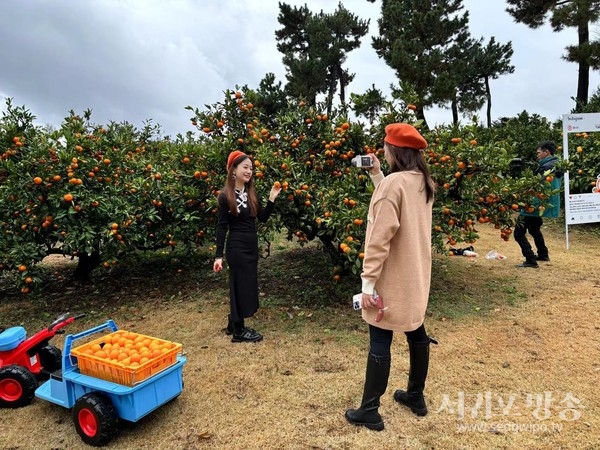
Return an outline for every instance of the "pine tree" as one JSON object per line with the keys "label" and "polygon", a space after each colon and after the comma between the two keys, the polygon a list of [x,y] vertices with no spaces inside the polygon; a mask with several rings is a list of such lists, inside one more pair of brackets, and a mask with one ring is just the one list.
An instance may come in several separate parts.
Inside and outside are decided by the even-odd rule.
{"label": "pine tree", "polygon": [[516,22],[523,23],[533,29],[537,28],[544,24],[548,18],[551,26],[555,32],[559,32],[566,28],[576,28],[578,35],[578,44],[566,47],[567,53],[563,58],[567,61],[577,63],[579,67],[576,102],[576,110],[580,109],[586,105],[588,101],[590,69],[600,70],[600,40],[590,41],[589,27],[600,19],[600,0],[506,0],[509,5],[507,12],[514,18]]}
{"label": "pine tree", "polygon": [[402,84],[410,84],[419,99],[416,112],[417,118],[422,119],[425,127],[427,127],[423,108],[437,104],[446,104],[456,99],[458,85],[460,78],[458,67],[462,63],[459,56],[467,51],[464,46],[471,42],[468,30],[468,12],[461,13],[463,8],[461,0],[439,0],[435,1],[415,0],[382,0],[381,17],[378,21],[379,29],[379,37],[374,37],[372,44],[378,55],[394,70]]}
{"label": "pine tree", "polygon": [[283,27],[275,32],[278,50],[283,54],[283,62],[287,70],[287,81],[286,90],[290,96],[304,99],[311,104],[315,104],[318,94],[325,94],[328,112],[332,109],[333,98],[339,87],[339,95],[342,108],[346,108],[346,88],[355,76],[342,67],[347,58],[347,53],[359,47],[361,38],[368,32],[369,21],[362,20],[344,8],[341,1],[333,14],[320,13],[314,14],[305,6],[298,8],[279,2],[280,13],[277,20]]}

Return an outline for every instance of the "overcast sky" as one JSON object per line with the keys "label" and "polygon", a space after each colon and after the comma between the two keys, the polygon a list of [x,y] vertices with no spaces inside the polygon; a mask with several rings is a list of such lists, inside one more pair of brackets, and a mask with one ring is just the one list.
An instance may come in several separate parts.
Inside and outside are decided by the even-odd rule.
{"label": "overcast sky", "polygon": [[[92,121],[99,124],[127,121],[140,128],[147,118],[161,125],[164,134],[174,135],[192,130],[186,105],[199,107],[221,101],[225,90],[242,84],[254,89],[267,72],[275,73],[277,81],[285,82],[285,72],[274,36],[279,8],[276,0],[0,0],[0,109],[5,110],[5,97],[12,97],[14,104],[26,106],[38,119],[38,125],[51,124],[58,127],[71,108],[80,113],[89,108],[93,110]],[[577,82],[577,65],[560,60],[566,45],[575,44],[578,37],[573,29],[554,34],[549,27],[533,30],[514,22],[505,10],[505,0],[464,0],[465,9],[470,12],[470,29],[474,37],[484,37],[486,42],[494,35],[501,44],[513,42],[515,73],[492,81],[493,119],[515,115],[524,110],[556,120],[573,108]],[[363,93],[373,84],[388,95],[390,83],[397,83],[393,72],[376,54],[371,45],[371,36],[377,33],[381,2],[370,3],[365,0],[344,0],[344,6],[362,19],[370,19],[370,36],[364,38],[361,48],[349,53],[347,66],[356,76],[348,92]],[[288,0],[288,4],[299,6],[306,4],[312,11],[335,12],[338,0]],[[424,111],[430,125],[451,122],[451,111],[435,109]],[[600,73],[591,72],[589,93],[593,95],[600,83]],[[600,30],[595,27],[591,36],[597,36]]]}

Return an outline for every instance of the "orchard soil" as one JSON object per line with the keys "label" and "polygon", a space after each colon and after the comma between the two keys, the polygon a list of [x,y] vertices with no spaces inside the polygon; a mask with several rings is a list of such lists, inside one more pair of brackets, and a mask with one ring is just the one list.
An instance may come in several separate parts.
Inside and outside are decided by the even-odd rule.
{"label": "orchard soil", "polygon": [[[548,222],[544,229],[552,260],[535,269],[514,267],[522,260],[517,243],[501,241],[498,231],[484,225],[479,230],[481,237],[474,245],[478,258],[435,255],[432,294],[426,325],[429,332],[440,344],[431,348],[431,363],[426,393],[430,414],[420,419],[393,401],[393,391],[406,385],[408,366],[407,346],[403,335],[395,336],[390,384],[380,403],[386,429],[379,433],[346,423],[343,412],[360,404],[368,344],[367,326],[350,306],[352,294],[360,290],[358,285],[345,289],[332,285],[327,262],[315,246],[300,248],[280,243],[260,265],[262,308],[247,324],[264,333],[265,339],[258,344],[234,343],[222,332],[228,309],[226,275],[213,275],[208,254],[191,266],[168,254],[159,263],[142,260],[95,273],[87,285],[76,285],[67,280],[74,263],[61,258],[47,262],[55,274],[42,295],[21,298],[0,285],[0,324],[24,325],[31,334],[66,310],[87,315],[66,330],[73,333],[112,319],[123,329],[183,343],[188,362],[184,369],[185,389],[181,396],[134,424],[124,424],[106,448],[121,449],[492,449],[600,449],[600,403],[598,383],[600,376],[600,283],[596,263],[600,250],[600,235],[594,229],[581,226],[569,228],[570,250],[566,249],[564,223]],[[68,410],[35,398],[31,406],[0,411],[0,449],[86,449],[76,433]],[[494,248],[508,259],[488,261],[484,255]],[[61,348],[62,335],[52,341]]]}

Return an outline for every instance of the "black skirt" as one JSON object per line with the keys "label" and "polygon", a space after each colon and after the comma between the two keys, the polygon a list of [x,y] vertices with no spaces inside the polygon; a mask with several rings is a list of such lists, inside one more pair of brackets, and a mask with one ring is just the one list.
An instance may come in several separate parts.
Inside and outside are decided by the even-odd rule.
{"label": "black skirt", "polygon": [[259,308],[258,275],[258,237],[256,233],[244,233],[236,232],[229,234],[226,246],[226,257],[229,268],[229,275],[231,320],[237,322],[253,316]]}

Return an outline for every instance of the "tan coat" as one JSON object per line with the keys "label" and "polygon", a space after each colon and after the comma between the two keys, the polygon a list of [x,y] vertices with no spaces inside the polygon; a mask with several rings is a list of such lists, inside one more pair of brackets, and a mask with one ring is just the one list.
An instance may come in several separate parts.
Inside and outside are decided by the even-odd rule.
{"label": "tan coat", "polygon": [[371,294],[374,288],[387,308],[380,322],[376,322],[377,308],[362,309],[363,319],[368,323],[381,328],[396,331],[413,331],[423,323],[428,302],[430,288],[432,255],[431,246],[432,202],[427,203],[422,173],[415,171],[404,171],[390,174],[385,178],[380,174],[373,177],[373,181],[377,185],[370,202],[366,235],[362,277],[362,291]]}

